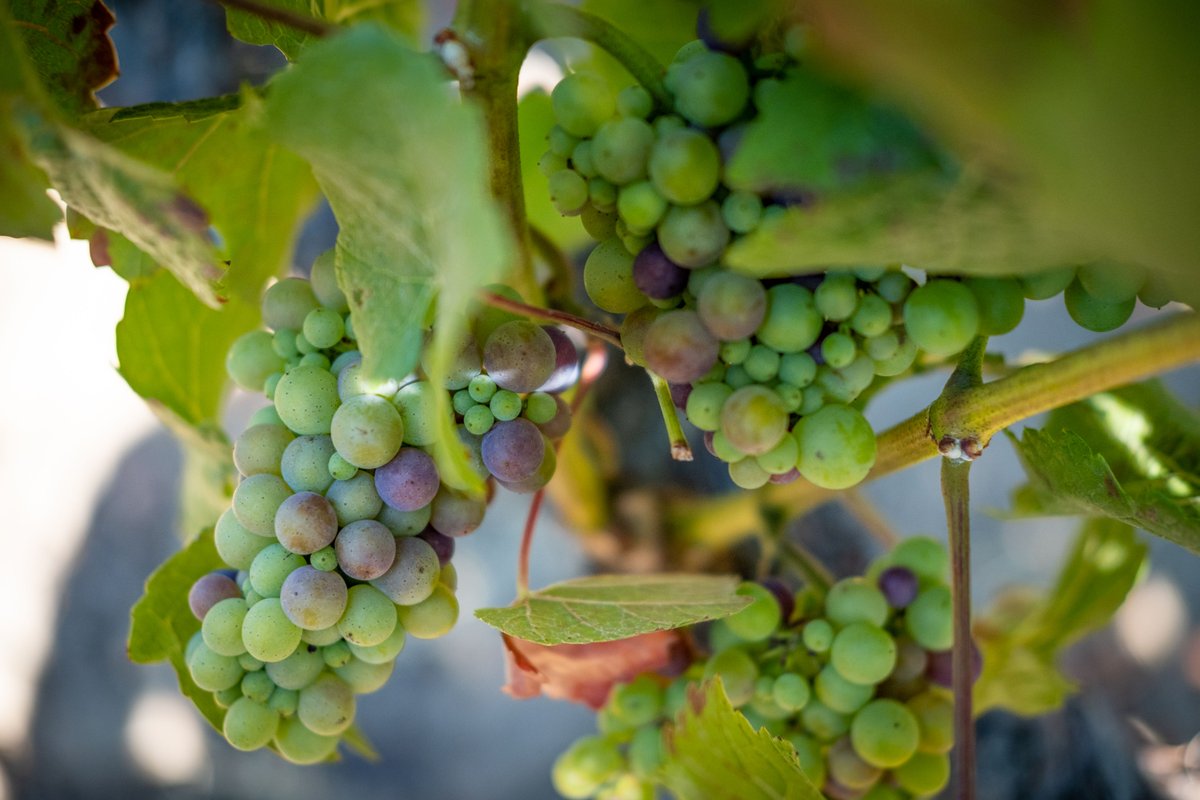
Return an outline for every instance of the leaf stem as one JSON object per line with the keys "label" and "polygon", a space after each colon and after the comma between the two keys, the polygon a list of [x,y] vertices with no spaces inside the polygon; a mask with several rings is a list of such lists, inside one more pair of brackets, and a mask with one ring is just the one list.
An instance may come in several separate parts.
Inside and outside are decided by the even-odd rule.
{"label": "leaf stem", "polygon": [[646,370],[653,384],[657,401],[664,421],[670,442],[672,458],[677,461],[693,461],[693,453],[680,423],[676,407],[672,398],[669,385],[667,381],[650,370]]}
{"label": "leaf stem", "polygon": [[954,695],[954,749],[953,764],[957,789],[955,796],[957,800],[975,800],[975,734],[972,704],[973,666],[972,662],[970,554],[969,479],[971,461],[946,458],[942,462],[941,479],[946,512],[950,547],[954,626],[952,657],[952,687]]}
{"label": "leaf stem", "polygon": [[833,583],[833,577],[823,564],[804,548],[795,542],[781,536],[777,541],[780,551],[781,558],[788,563],[822,596],[826,594]]}
{"label": "leaf stem", "polygon": [[619,332],[612,328],[559,310],[543,308],[513,300],[493,292],[483,291],[479,296],[488,305],[535,319],[541,319],[575,328],[621,349],[621,342]]}
{"label": "leaf stem", "polygon": [[278,23],[310,34],[317,37],[327,37],[338,30],[338,26],[329,24],[317,18],[254,0],[212,0],[217,4],[247,13],[265,20]]}
{"label": "leaf stem", "polygon": [[663,82],[664,68],[653,55],[625,33],[602,18],[574,7],[558,3],[533,1],[527,4],[526,24],[535,39],[566,37],[583,39],[597,45],[618,60],[652,96],[659,107],[664,109],[672,106],[672,99]]}

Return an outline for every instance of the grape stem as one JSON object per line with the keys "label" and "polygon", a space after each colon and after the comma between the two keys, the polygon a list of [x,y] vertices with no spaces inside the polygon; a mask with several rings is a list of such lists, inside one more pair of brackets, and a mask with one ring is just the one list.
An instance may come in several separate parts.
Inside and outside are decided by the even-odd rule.
{"label": "grape stem", "polygon": [[573,327],[610,344],[618,348],[622,347],[619,331],[612,328],[563,311],[543,308],[510,299],[491,291],[481,291],[480,298],[487,304],[500,309],[531,318],[544,320]]}
{"label": "grape stem", "polygon": [[520,546],[518,561],[518,568],[516,580],[517,600],[521,600],[529,595],[529,561],[533,535],[545,492],[542,488],[534,494],[527,516]]}
{"label": "grape stem", "polygon": [[676,407],[672,398],[668,382],[650,370],[646,370],[652,382],[669,439],[672,458],[677,461],[693,461],[693,453],[680,423]]}
{"label": "grape stem", "polygon": [[264,20],[278,23],[291,28],[305,32],[317,37],[327,37],[339,28],[314,17],[253,0],[213,0],[216,4],[244,12]]}
{"label": "grape stem", "polygon": [[664,69],[654,56],[625,33],[602,18],[573,7],[551,2],[531,2],[527,4],[526,25],[534,39],[568,37],[586,40],[605,50],[624,66],[635,79],[649,92],[660,109],[669,109],[673,101],[663,82]]}

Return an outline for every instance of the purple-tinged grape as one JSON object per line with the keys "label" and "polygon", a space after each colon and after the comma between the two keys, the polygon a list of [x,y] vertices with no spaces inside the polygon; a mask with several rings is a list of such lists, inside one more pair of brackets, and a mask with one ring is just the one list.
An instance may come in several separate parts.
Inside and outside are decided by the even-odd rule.
{"label": "purple-tinged grape", "polygon": [[694,389],[694,385],[690,383],[669,383],[668,386],[673,405],[680,410],[686,410],[687,404]]}
{"label": "purple-tinged grape", "polygon": [[510,491],[520,494],[531,494],[538,491],[547,485],[554,475],[557,463],[557,457],[553,446],[548,439],[544,439],[544,451],[542,463],[534,473],[523,481],[514,482],[498,481],[502,486]]}
{"label": "purple-tinged grape", "polygon": [[440,479],[435,462],[425,451],[412,447],[404,447],[387,463],[377,469],[374,474],[374,484],[379,497],[389,506],[401,511],[414,511],[429,504],[437,493],[440,485]]}
{"label": "purple-tinged grape", "polygon": [[482,498],[474,498],[443,486],[432,502],[432,512],[429,525],[439,532],[449,536],[464,536],[474,531],[482,522],[486,509],[486,500]]}
{"label": "purple-tinged grape", "polygon": [[219,602],[226,599],[242,597],[242,593],[235,581],[227,575],[220,572],[212,572],[201,577],[192,586],[188,594],[188,601],[189,607],[193,614],[198,620],[202,620],[210,609]]}
{"label": "purple-tinged grape", "polygon": [[274,520],[274,531],[281,545],[290,552],[305,555],[315,552],[331,544],[337,535],[338,521],[334,507],[324,496],[311,492],[300,492],[290,496],[280,505]]}
{"label": "purple-tinged grape", "polygon": [[706,328],[697,313],[687,310],[677,310],[665,313],[658,317],[648,329],[643,346],[647,362],[651,370],[670,382],[684,384],[698,380],[716,364],[719,350],[718,342]]}
{"label": "purple-tinged grape", "polygon": [[455,539],[440,533],[432,529],[427,529],[417,536],[430,545],[438,556],[439,563],[443,566],[450,562],[455,552]]}
{"label": "purple-tinged grape", "polygon": [[525,419],[520,418],[498,423],[482,438],[482,457],[487,469],[500,480],[507,482],[521,482],[535,473],[543,461],[544,453],[543,437],[537,426]]}
{"label": "purple-tinged grape", "polygon": [[732,233],[725,224],[719,205],[712,200],[693,206],[673,206],[664,217],[657,229],[659,244],[670,259],[684,268],[692,269],[706,266],[716,262],[729,242]]}
{"label": "purple-tinged grape", "polygon": [[635,257],[633,265],[633,277],[638,289],[650,299],[665,300],[681,293],[687,285],[689,273],[667,257],[657,243],[652,243],[646,247]]}
{"label": "purple-tinged grape", "polygon": [[555,416],[548,422],[537,425],[541,432],[550,440],[556,440],[566,435],[570,428],[572,420],[572,414],[569,406],[561,397],[555,396],[557,410]]}
{"label": "purple-tinged grape", "polygon": [[347,598],[347,587],[342,577],[334,572],[323,572],[308,565],[297,569],[288,575],[281,588],[280,601],[284,613],[291,622],[305,630],[321,630],[337,623],[345,609]]}
{"label": "purple-tinged grape", "polygon": [[788,414],[778,396],[769,388],[756,385],[750,385],[737,390],[722,405],[720,415],[720,430],[735,448],[748,455],[761,455],[775,447],[783,436],[787,434]]}
{"label": "purple-tinged grape", "polygon": [[555,367],[544,383],[536,389],[539,391],[553,394],[564,391],[575,385],[579,378],[580,366],[578,351],[574,343],[565,331],[556,326],[542,326],[543,331],[549,336],[555,347]]}
{"label": "purple-tinged grape", "polygon": [[364,394],[349,399],[338,408],[332,419],[330,435],[337,452],[350,463],[362,469],[374,469],[387,463],[399,450],[404,438],[404,427],[400,413],[390,401],[374,395]]}
{"label": "purple-tinged grape", "polygon": [[[928,651],[925,673],[926,678],[933,684],[949,689],[953,687],[953,658],[951,649]],[[972,685],[978,680],[982,672],[983,664],[982,654],[973,639],[971,645],[971,657]]]}
{"label": "purple-tinged grape", "polygon": [[705,282],[697,298],[697,311],[706,328],[718,338],[727,341],[740,339],[751,336],[764,320],[767,309],[767,294],[760,281],[741,274],[730,272],[721,272]]}
{"label": "purple-tinged grape", "polygon": [[886,569],[881,573],[878,579],[878,586],[892,608],[901,609],[905,608],[914,601],[919,591],[919,582],[915,573],[905,567],[899,566],[894,566]]}
{"label": "purple-tinged grape", "polygon": [[501,325],[488,338],[484,346],[484,366],[488,374],[499,387],[516,392],[527,392],[537,390],[554,372],[557,359],[557,351],[553,340],[540,326],[527,321],[519,320]]}
{"label": "purple-tinged grape", "polygon": [[902,684],[911,682],[924,675],[928,664],[928,652],[918,644],[910,638],[903,636],[896,639],[897,651],[897,660],[890,679]]}
{"label": "purple-tinged grape", "polygon": [[[882,775],[882,770],[863,759],[853,748],[849,740],[842,738],[833,744],[826,756],[829,774],[828,786],[841,788],[842,797],[856,797],[864,790],[877,783]],[[836,796],[838,792],[830,792]]]}
{"label": "purple-tinged grape", "polygon": [[798,469],[794,468],[785,473],[779,474],[772,474],[769,480],[772,484],[784,485],[792,483],[799,479],[801,475]]}
{"label": "purple-tinged grape", "polygon": [[412,605],[430,596],[437,582],[441,566],[436,552],[428,542],[416,537],[398,539],[395,561],[387,572],[369,583],[389,598],[391,602],[400,605]]}
{"label": "purple-tinged grape", "polygon": [[334,544],[338,563],[345,574],[354,579],[365,581],[373,580],[386,572],[394,563],[396,552],[396,540],[391,531],[382,523],[376,520],[359,520],[349,524],[339,532]]}

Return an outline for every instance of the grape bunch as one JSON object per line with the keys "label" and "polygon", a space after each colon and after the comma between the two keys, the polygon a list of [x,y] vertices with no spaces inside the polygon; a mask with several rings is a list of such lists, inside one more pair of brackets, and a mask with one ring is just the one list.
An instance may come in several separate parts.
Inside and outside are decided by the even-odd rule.
{"label": "grape bunch", "polygon": [[686,708],[689,686],[719,676],[731,701],[755,728],[762,727],[791,743],[809,780],[829,797],[894,800],[935,795],[948,783],[948,752],[953,744],[953,703],[950,691],[951,597],[947,582],[948,560],[944,547],[930,538],[914,536],[873,562],[865,576],[842,579],[821,598],[808,589],[793,593],[778,579],[743,584],[737,591],[753,599],[748,607],[708,628],[709,655],[673,681],[648,673],[613,688],[597,719],[599,732],[576,741],[555,763],[552,775],[557,790],[567,798],[653,799],[656,776],[665,758],[663,731]]}
{"label": "grape bunch", "polygon": [[725,182],[725,166],[743,138],[749,121],[781,96],[776,86],[801,65],[797,34],[784,36],[785,52],[753,54],[748,45],[719,41],[701,20],[700,38],[682,47],[663,80],[673,99],[673,108],[656,108],[647,90],[635,85],[614,93],[601,77],[584,71],[567,75],[552,91],[555,124],[540,164],[559,212],[578,216],[598,245],[589,253],[584,270],[585,290],[600,309],[625,316],[620,333],[629,358],[672,383],[677,405],[704,435],[708,451],[726,463],[733,483],[747,489],[804,478],[824,488],[843,489],[862,481],[875,461],[874,434],[859,409],[862,395],[877,382],[905,373],[922,354],[944,359],[962,351],[975,336],[1007,334],[1021,321],[1026,299],[1046,299],[1065,291],[1067,308],[1078,324],[1095,331],[1114,329],[1130,317],[1139,290],[1149,304],[1163,305],[1139,270],[1103,264],[1050,270],[1020,278],[931,276],[918,285],[919,271],[892,265],[841,269],[791,278],[760,280],[724,267],[722,257],[731,243],[809,199],[803,192],[757,192]]}
{"label": "grape bunch", "polygon": [[497,314],[481,314],[440,387],[422,372],[375,382],[365,376],[346,299],[336,283],[331,252],[316,261],[310,281],[289,277],[270,286],[261,301],[265,329],[247,333],[232,344],[226,360],[229,374],[242,389],[261,391],[273,402],[255,413],[233,445],[233,461],[240,475],[231,503],[214,528],[215,549],[230,569],[205,575],[192,586],[187,600],[201,627],[185,648],[191,679],[226,709],[222,732],[234,747],[250,751],[270,744],[290,762],[311,763],[328,758],[355,717],[356,695],[377,691],[386,682],[408,636],[424,639],[446,635],[457,621],[455,539],[475,531],[484,517],[487,502],[443,485],[431,449],[438,435],[436,391],[448,392],[460,441],[479,475],[517,492],[537,491],[553,476],[554,443],[570,426],[570,410],[557,394],[573,384],[578,374],[576,347],[561,331]]}

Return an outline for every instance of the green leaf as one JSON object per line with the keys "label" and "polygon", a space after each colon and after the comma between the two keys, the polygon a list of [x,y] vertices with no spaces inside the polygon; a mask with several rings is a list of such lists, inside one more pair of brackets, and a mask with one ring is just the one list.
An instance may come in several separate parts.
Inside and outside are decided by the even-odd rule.
{"label": "green leaf", "polygon": [[547,180],[536,164],[548,147],[547,136],[554,123],[553,111],[549,95],[539,89],[526,94],[518,103],[518,118],[523,187],[527,216],[530,224],[548,236],[557,246],[566,251],[572,251],[583,247],[589,240],[585,230],[577,218],[563,216],[554,206],[550,199]]}
{"label": "green leaf", "polygon": [[746,717],[733,708],[719,678],[699,687],[690,687],[688,706],[667,734],[667,759],[662,769],[663,781],[670,791],[681,800],[822,800],[823,796],[802,771],[794,749],[788,742],[773,736],[763,728],[755,731]]}
{"label": "green leaf", "polygon": [[127,296],[124,316],[115,329],[120,373],[133,389],[153,406],[169,412],[188,427],[219,429],[219,409],[225,383],[224,355],[232,341],[257,325],[256,308],[243,304],[230,302],[220,312],[204,306],[168,273],[158,272],[143,282],[131,287]]}
{"label": "green leaf", "polygon": [[224,712],[215,702],[211,693],[201,689],[192,681],[184,659],[184,652],[188,641],[200,628],[200,623],[191,612],[187,600],[188,588],[201,576],[225,566],[216,551],[211,530],[206,530],[162,564],[147,580],[144,592],[132,609],[128,651],[129,658],[134,662],[145,664],[168,660],[176,672],[182,693],[191,699],[203,715],[217,730],[221,729]]}
{"label": "green leaf", "polygon": [[381,757],[376,749],[357,724],[352,724],[347,730],[342,733],[342,742],[352,751],[368,762],[378,762]]}
{"label": "green leaf", "polygon": [[680,574],[653,575],[600,575],[564,581],[533,592],[510,607],[482,609],[475,611],[479,619],[511,636],[545,645],[590,643],[616,640],[654,631],[673,629],[734,614],[748,604],[748,599],[734,593],[739,581],[735,577]]}
{"label": "green leaf", "polygon": [[[679,49],[689,41],[695,39],[696,21],[699,5],[695,0],[657,0],[647,3],[640,0],[585,0],[581,8],[611,23],[651,53],[663,65],[669,64]],[[604,62],[612,61],[608,54],[603,54]]]}
{"label": "green leaf", "polygon": [[[265,4],[331,24],[344,25],[369,21],[377,22],[414,38],[421,30],[424,19],[422,4],[416,0],[373,0],[365,3],[354,0],[268,0]],[[227,27],[230,34],[239,40],[253,44],[275,46],[290,60],[294,61],[305,47],[316,40],[313,36],[283,23],[271,21],[249,12],[227,7]]]}
{"label": "green leaf", "polygon": [[201,431],[189,428],[179,432],[183,451],[183,465],[180,489],[180,509],[177,529],[183,539],[188,539],[196,532],[215,525],[220,515],[230,507],[230,500],[238,478],[237,472],[232,460],[231,446],[227,438],[218,431],[208,430],[209,438],[205,439]]}
{"label": "green leaf", "polygon": [[75,116],[98,106],[94,92],[117,78],[117,54],[108,33],[116,19],[101,0],[10,0],[11,13],[37,75],[52,101],[59,110],[70,116]]}
{"label": "green leaf", "polygon": [[1039,594],[1010,594],[974,624],[974,635],[983,655],[983,671],[973,690],[976,714],[997,707],[1027,715],[1037,715],[1057,708],[1075,687],[1055,666],[1059,653],[1071,643],[1107,624],[1135,583],[1146,561],[1147,549],[1130,526],[1101,517],[1085,523],[1053,589]]}
{"label": "green leaf", "polygon": [[1137,527],[1200,553],[1200,478],[1195,470],[1200,452],[1200,422],[1195,412],[1178,403],[1155,382],[1102,393],[1052,413],[1043,430],[1026,429],[1020,440],[1012,436],[1031,483],[1017,492],[1016,510],[1023,515],[1083,514],[1108,517]]}
{"label": "green leaf", "polygon": [[85,119],[90,133],[130,156],[170,174],[180,187],[204,208],[221,241],[221,258],[230,265],[221,282],[223,293],[257,305],[267,278],[288,271],[293,241],[302,222],[315,205],[319,190],[306,163],[274,142],[256,119],[262,101],[249,89],[238,95],[177,104],[162,103],[96,112]]}

